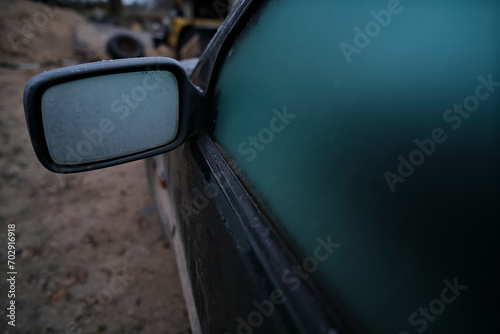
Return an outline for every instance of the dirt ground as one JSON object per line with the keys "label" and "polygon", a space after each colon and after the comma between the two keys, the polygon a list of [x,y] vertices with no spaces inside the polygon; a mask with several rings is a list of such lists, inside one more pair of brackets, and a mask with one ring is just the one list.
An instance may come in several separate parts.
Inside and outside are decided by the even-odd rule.
{"label": "dirt ground", "polygon": [[[86,22],[79,14],[26,1],[12,1],[0,0],[0,274],[0,333],[191,333],[173,252],[164,241],[147,184],[144,161],[91,172],[67,175],[58,175],[45,170],[37,160],[32,149],[25,121],[22,100],[24,86],[32,76],[52,68],[80,62],[72,50],[72,26]],[[7,277],[7,226],[15,223],[16,244],[15,328],[7,324],[6,309],[9,303]]]}

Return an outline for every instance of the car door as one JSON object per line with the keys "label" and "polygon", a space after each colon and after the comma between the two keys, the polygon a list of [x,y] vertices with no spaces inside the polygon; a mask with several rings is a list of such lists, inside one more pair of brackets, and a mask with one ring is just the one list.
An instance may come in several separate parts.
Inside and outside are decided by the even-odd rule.
{"label": "car door", "polygon": [[319,2],[314,5],[297,1],[241,2],[212,43],[192,75],[192,81],[205,92],[204,124],[198,137],[168,154],[168,190],[175,216],[171,234],[183,241],[182,248],[192,292],[192,306],[197,318],[194,327],[210,333],[292,332],[455,333],[496,331],[498,266],[498,195],[500,158],[499,117],[499,44],[497,40],[499,6],[490,0],[472,3],[445,1],[439,4],[391,1],[345,3],[341,1]]}
{"label": "car door", "polygon": [[[160,212],[168,221],[165,227],[175,249],[181,276],[190,283],[184,287],[193,331],[239,333],[254,332],[323,332],[343,326],[312,280],[305,282],[289,296],[281,277],[284,271],[300,265],[295,255],[276,231],[266,215],[262,212],[217,148],[216,144],[208,134],[206,124],[197,139],[189,142],[172,152],[148,161],[149,169]],[[215,39],[200,61],[190,79],[208,93],[208,86],[215,63],[221,59],[222,44],[231,42],[243,27],[248,26],[260,4],[243,1],[221,29],[226,32]],[[208,124],[210,110],[205,110]],[[163,198],[163,203],[158,203],[158,198]]]}

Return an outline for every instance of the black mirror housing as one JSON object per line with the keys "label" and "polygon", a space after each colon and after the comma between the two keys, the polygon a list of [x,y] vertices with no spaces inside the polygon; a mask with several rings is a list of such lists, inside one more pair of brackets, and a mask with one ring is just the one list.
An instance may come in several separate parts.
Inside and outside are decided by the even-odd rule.
{"label": "black mirror housing", "polygon": [[[54,172],[61,173],[72,173],[92,170],[111,166],[145,158],[173,150],[195,134],[198,130],[201,116],[201,103],[203,96],[200,90],[192,84],[180,63],[173,59],[161,57],[151,57],[147,58],[135,58],[103,61],[66,67],[45,72],[34,77],[27,84],[24,93],[24,104],[25,114],[32,144],[37,157],[44,167]],[[42,105],[42,98],[49,89],[57,85],[74,82],[78,80],[118,74],[133,73],[137,72],[150,73],[150,71],[165,71],[174,75],[177,82],[178,102],[178,112],[177,127],[171,140],[160,145],[150,144],[146,141],[140,149],[120,154],[102,155],[94,161],[86,161],[71,163],[59,162],[49,147],[47,138],[52,134],[46,133],[49,124],[44,124]],[[71,101],[72,96],[65,96],[66,101]],[[162,109],[161,105],[156,104],[155,108]],[[61,124],[59,128],[64,128],[65,124]],[[59,144],[63,146],[67,143],[63,142]],[[118,87],[120,82],[115,82]]]}

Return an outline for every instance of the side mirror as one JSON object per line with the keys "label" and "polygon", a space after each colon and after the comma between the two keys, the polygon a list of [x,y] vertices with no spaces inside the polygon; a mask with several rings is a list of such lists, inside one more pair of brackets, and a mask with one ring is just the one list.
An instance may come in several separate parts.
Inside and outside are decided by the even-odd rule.
{"label": "side mirror", "polygon": [[61,173],[81,172],[110,166],[144,158],[173,150],[196,133],[199,123],[202,94],[190,81],[180,63],[170,58],[152,57],[115,60],[84,64],[48,71],[36,76],[29,81],[24,91],[24,108],[32,144],[39,160],[49,170]]}

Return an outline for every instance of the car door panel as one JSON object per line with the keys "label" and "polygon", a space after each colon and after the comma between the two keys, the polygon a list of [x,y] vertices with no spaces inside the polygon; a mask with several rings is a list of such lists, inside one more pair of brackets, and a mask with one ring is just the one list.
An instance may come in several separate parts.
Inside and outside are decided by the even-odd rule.
{"label": "car door panel", "polygon": [[[321,279],[321,285],[330,289],[336,287],[331,283],[341,277],[344,281],[344,288],[338,288],[338,293],[324,293],[312,278],[305,280],[303,299],[295,294],[287,294],[286,315],[280,316],[278,328],[290,319],[296,323],[294,330],[305,332],[319,332],[333,328],[341,332],[347,332],[346,326],[332,310],[339,305],[343,306],[339,313],[343,314],[350,313],[350,321],[355,320],[356,324],[351,326],[360,331],[377,326],[376,332],[386,332],[389,328],[404,329],[408,324],[408,316],[414,308],[413,303],[409,303],[408,290],[417,303],[424,302],[431,298],[435,292],[442,288],[442,282],[448,282],[456,272],[462,277],[476,277],[475,273],[485,267],[492,274],[489,279],[481,279],[488,284],[482,286],[473,297],[469,297],[468,303],[459,304],[460,312],[465,313],[468,307],[474,304],[474,300],[481,302],[482,312],[471,313],[469,318],[453,324],[454,328],[466,331],[472,328],[492,328],[492,315],[496,311],[483,302],[488,299],[484,294],[486,287],[492,286],[494,277],[498,277],[498,272],[490,268],[488,264],[498,252],[498,248],[493,245],[492,238],[498,234],[498,227],[484,225],[484,230],[480,229],[474,232],[475,238],[479,238],[485,230],[491,231],[489,235],[483,236],[485,243],[480,247],[474,247],[473,253],[479,260],[475,262],[469,258],[469,265],[460,267],[460,271],[455,271],[456,249],[463,255],[467,252],[459,246],[465,242],[464,236],[467,224],[461,225],[453,240],[447,239],[446,247],[441,241],[449,227],[445,224],[439,224],[439,221],[456,214],[451,203],[447,199],[451,193],[458,197],[461,193],[460,208],[467,208],[467,203],[471,203],[476,207],[484,207],[489,215],[498,216],[498,210],[493,210],[496,200],[488,195],[493,186],[498,184],[498,178],[484,154],[479,151],[473,153],[473,148],[465,143],[463,138],[475,138],[481,147],[491,147],[491,142],[499,137],[492,134],[497,122],[484,120],[469,121],[470,126],[477,126],[481,121],[484,135],[477,136],[473,130],[464,130],[460,133],[462,137],[453,143],[452,152],[446,152],[436,156],[439,167],[429,171],[424,170],[405,185],[417,190],[416,185],[443,172],[450,163],[450,156],[456,161],[458,148],[463,147],[468,156],[481,157],[481,166],[460,160],[469,168],[464,170],[456,170],[451,174],[445,175],[439,179],[447,186],[432,192],[434,198],[446,198],[445,205],[436,216],[431,212],[424,214],[421,210],[414,214],[410,213],[416,209],[415,203],[421,203],[420,208],[425,208],[432,211],[436,206],[418,192],[399,191],[399,196],[390,196],[390,193],[370,198],[370,191],[366,192],[361,189],[354,191],[354,186],[368,184],[372,187],[384,188],[384,179],[365,182],[360,178],[353,177],[350,184],[343,179],[341,172],[337,177],[345,191],[345,195],[337,197],[346,205],[339,205],[340,211],[350,209],[354,218],[364,214],[369,218],[366,225],[354,228],[352,224],[344,223],[346,229],[353,229],[353,236],[369,241],[374,244],[362,243],[352,249],[352,243],[338,266],[332,265],[329,279]],[[435,122],[442,114],[448,100],[452,102],[466,95],[468,86],[471,82],[469,77],[473,77],[478,70],[484,71],[491,70],[498,72],[492,57],[496,47],[483,43],[488,39],[476,39],[468,34],[468,27],[459,25],[472,9],[474,19],[486,13],[484,24],[475,26],[476,32],[483,32],[487,36],[491,36],[491,32],[485,22],[493,20],[487,9],[492,4],[485,1],[477,8],[467,7],[466,3],[454,4],[440,5],[435,8],[442,13],[449,13],[448,22],[457,27],[463,36],[485,50],[482,54],[470,48],[448,62],[446,51],[460,49],[460,39],[439,42],[454,31],[451,25],[440,31],[438,35],[429,35],[426,40],[425,33],[418,29],[417,18],[425,14],[426,4],[416,5],[414,11],[407,14],[412,20],[403,22],[400,27],[412,32],[411,36],[430,48],[423,51],[424,61],[413,66],[404,66],[404,59],[412,59],[413,54],[422,50],[414,45],[398,48],[391,51],[407,56],[393,59],[385,56],[386,50],[390,50],[389,46],[405,42],[405,34],[394,28],[378,38],[378,44],[362,52],[360,56],[352,59],[356,64],[343,64],[342,72],[354,71],[355,75],[346,76],[344,81],[326,77],[333,90],[349,82],[351,89],[348,94],[328,95],[328,87],[316,81],[318,95],[312,94],[317,101],[325,102],[321,97],[329,95],[325,99],[339,108],[335,115],[338,119],[335,135],[344,135],[351,128],[361,132],[351,141],[325,141],[315,142],[314,133],[300,142],[299,137],[295,138],[301,145],[305,153],[320,154],[331,146],[344,153],[337,161],[343,162],[350,161],[354,162],[356,156],[362,156],[372,162],[358,163],[347,169],[351,174],[358,171],[366,174],[368,168],[372,169],[372,176],[382,176],[384,164],[399,154],[402,149],[399,141],[413,145],[414,136],[421,136],[421,130],[433,129]],[[248,270],[249,276],[260,273],[244,283],[252,285],[255,290],[241,300],[252,305],[254,298],[266,298],[273,289],[286,289],[279,274],[284,272],[287,266],[297,265],[297,259],[307,254],[312,244],[302,248],[281,230],[276,229],[277,220],[268,206],[269,202],[252,189],[252,185],[238,169],[238,162],[231,158],[239,152],[227,152],[218,144],[214,144],[203,132],[189,148],[189,155],[177,158],[181,161],[195,161],[198,167],[189,172],[204,182],[187,183],[183,191],[198,189],[197,194],[192,194],[186,199],[181,191],[176,198],[177,205],[184,203],[205,203],[201,200],[204,187],[209,184],[218,189],[222,195],[214,196],[205,207],[209,209],[206,216],[196,214],[190,219],[185,219],[182,224],[184,230],[191,232],[183,235],[189,248],[197,240],[204,239],[205,249],[215,249],[214,254],[221,253],[209,242],[219,239],[227,241],[226,247],[238,251],[251,252],[251,260],[241,254],[239,259],[245,263],[237,268]],[[206,95],[204,127],[209,136],[213,136],[214,126],[217,121],[218,103],[216,93],[217,89],[216,84],[220,78],[221,69],[225,66],[226,59],[234,54],[234,39],[241,35],[247,23],[257,19],[253,14],[258,12],[263,4],[245,3],[249,16],[242,15],[238,18],[231,18],[234,24],[230,27],[226,26],[226,34],[221,34],[212,42],[211,47],[201,59],[191,79],[204,90]],[[197,292],[199,301],[209,298],[228,297],[222,292],[217,290],[218,286],[207,282],[216,279],[216,273],[199,275],[196,271],[201,257],[203,263],[215,265],[215,261],[201,254],[203,249],[189,252],[190,272],[193,279],[203,277],[211,289],[204,288],[201,294]],[[249,68],[237,68],[230,72],[233,77],[233,88],[240,84],[261,88],[262,80],[256,75],[257,71]],[[463,178],[467,178],[466,170],[485,171],[480,173],[484,178],[493,177],[490,187],[484,183],[483,191],[477,192],[479,188],[470,184],[464,188],[459,182],[452,181],[459,175]],[[439,254],[445,258],[453,257],[454,261],[441,265],[433,262],[434,254],[431,248],[424,249],[418,257],[412,247],[417,248],[423,240],[432,241],[433,245],[439,249]],[[387,2],[363,2],[360,8],[349,6],[349,16],[354,22],[363,21],[362,11],[370,13],[370,9],[380,4],[387,5]],[[206,231],[202,233],[200,227],[189,226],[192,219],[202,224],[210,225],[209,213],[216,219],[223,219],[225,232]],[[315,327],[306,319],[309,311],[316,306],[321,306],[321,312],[329,321],[325,321],[326,326],[319,325]],[[434,330],[449,328],[454,316],[453,312],[449,312],[441,317],[443,321],[434,326]],[[399,84],[407,73],[419,79],[414,81],[415,89],[411,90]],[[254,96],[246,88],[245,97],[248,103],[243,103],[244,107],[251,109],[262,96]],[[377,150],[370,149],[367,138],[371,136],[378,140],[379,148],[385,153],[382,158],[376,155]],[[288,95],[298,99],[289,108],[300,105],[304,116],[307,110],[315,110],[300,104],[309,96],[306,94],[299,100],[297,94],[290,94],[285,90]],[[408,277],[420,277],[409,272],[420,273],[429,282],[417,286],[409,281]],[[390,216],[407,217],[406,219],[396,218],[404,225],[397,225],[381,218],[382,211]],[[382,247],[388,256],[372,261],[370,249],[380,250]],[[301,171],[296,179],[303,184],[308,185],[307,176],[315,176],[319,173],[305,173]],[[434,13],[427,17],[432,24],[439,26],[442,17]],[[391,87],[402,93],[405,99],[390,98]],[[386,114],[377,114],[363,119],[363,114],[370,111],[372,107]],[[332,208],[318,196],[315,205],[328,210]],[[243,318],[252,312],[252,306],[241,306],[243,314],[236,316]],[[294,71],[300,76],[307,74],[308,66],[301,68],[299,63]],[[237,122],[229,123],[229,129],[236,133],[241,129]],[[472,221],[473,212],[469,210],[466,216],[461,216],[461,222]],[[316,121],[323,130],[328,129],[328,123],[320,121],[325,118],[318,117]],[[298,229],[293,232],[299,238],[303,238],[307,231]],[[401,67],[399,71],[389,71],[384,77],[383,72],[391,66]],[[485,105],[490,107],[498,102],[498,97],[493,97]],[[354,118],[343,125],[338,125],[353,115],[361,118],[357,123]],[[361,261],[352,256],[357,253],[363,256],[369,255],[366,261]],[[480,60],[474,68],[466,66],[471,59]],[[404,307],[389,301],[388,296],[399,299]],[[353,34],[345,29],[338,37],[347,38]],[[224,269],[228,268],[226,261],[231,262],[233,258],[222,256]],[[339,60],[344,61],[341,51],[331,66],[336,66]],[[258,221],[264,229],[260,231],[258,224],[252,225],[252,218],[256,216]],[[223,321],[223,310],[218,310],[220,316],[211,319],[215,321]],[[426,83],[422,74],[428,75],[437,80]],[[391,305],[390,316],[385,315],[387,309],[376,305]],[[291,199],[293,194],[307,194],[307,190],[287,193]],[[373,204],[387,197],[385,207]],[[354,274],[353,270],[371,272],[376,275],[362,274]],[[440,47],[439,53],[430,54],[433,45]],[[266,47],[259,49],[259,57],[265,57]],[[307,300],[307,296],[316,298],[320,301],[314,306],[314,302]],[[360,303],[357,307],[348,306],[355,298]],[[392,131],[394,138],[388,138],[383,129]],[[314,144],[320,145],[324,150],[313,152]],[[379,235],[383,241],[380,247],[376,247],[378,240],[374,235]],[[329,213],[326,218],[332,217],[331,221],[338,221],[339,217]],[[332,168],[345,168],[342,163],[332,164]],[[329,301],[324,301],[324,295],[337,296]],[[352,293],[344,300],[338,297],[345,293]],[[272,87],[266,92],[271,96],[276,95]],[[418,97],[424,95],[429,98],[420,103]],[[407,113],[394,113],[401,108],[406,108]],[[321,155],[317,160],[312,166],[321,165]],[[336,104],[331,101],[341,98],[344,103]],[[316,178],[315,182],[321,186],[325,186],[324,182]],[[389,257],[399,259],[393,263],[388,263]],[[278,321],[272,316],[264,322]],[[416,264],[406,264],[409,259],[414,259]],[[267,229],[276,237],[268,238]],[[381,231],[380,226],[387,226],[387,232]],[[321,224],[328,230],[333,227],[327,224]],[[391,289],[376,289],[382,286],[390,286]],[[394,280],[395,284],[389,283],[386,276]],[[291,206],[295,208],[301,205],[299,201]],[[207,312],[208,307],[200,309],[200,313]],[[268,105],[269,109],[282,105]],[[373,171],[375,165],[382,172]],[[373,219],[380,221],[376,224],[370,223]],[[397,19],[400,12],[394,15],[393,20]],[[229,321],[237,325],[232,316]],[[211,320],[204,320],[207,327]],[[494,166],[497,166],[498,160],[493,160]],[[338,44],[328,49],[337,49]],[[362,80],[368,75],[371,80]],[[299,161],[290,165],[301,165]],[[386,109],[380,107],[383,101]],[[293,158],[300,160],[300,154]],[[294,5],[304,6],[295,1]],[[332,114],[326,109],[325,115]],[[262,274],[267,278],[262,282]],[[250,56],[247,63],[253,62]],[[392,36],[398,43],[390,40]],[[281,251],[287,254],[279,256]],[[398,289],[403,293],[394,293]],[[235,315],[229,309],[228,314]],[[210,319],[207,314],[201,316]],[[349,22],[344,17],[342,22]],[[398,129],[398,124],[405,126]],[[363,125],[362,129],[354,126]],[[286,212],[287,206],[285,202],[284,211]],[[319,210],[312,210],[313,215]],[[235,223],[228,223],[227,218]],[[413,327],[416,323],[409,321]],[[330,190],[336,187],[325,187]],[[409,291],[409,283],[413,287]],[[442,74],[436,78],[436,73]],[[355,268],[350,271],[345,268]],[[354,15],[359,11],[360,16]],[[460,54],[455,51],[452,55]],[[437,71],[442,64],[441,71]],[[487,257],[480,257],[484,253]],[[263,327],[257,329],[265,331]],[[407,277],[401,278],[404,273]],[[277,62],[276,67],[282,63]],[[384,66],[371,66],[375,64]],[[249,111],[248,116],[253,117]],[[232,141],[231,137],[226,143]],[[179,180],[179,175],[174,176]],[[433,234],[428,234],[429,229]],[[270,47],[276,44],[270,43]],[[311,54],[313,58],[318,56]],[[279,173],[273,176],[279,177]],[[402,251],[406,252],[403,257]],[[371,281],[374,276],[378,277]],[[339,275],[340,270],[344,271]],[[425,167],[430,168],[430,164]],[[307,147],[311,148],[308,152]]]}
{"label": "car door panel", "polygon": [[[168,182],[177,214],[178,224],[175,232],[183,240],[189,274],[201,327],[206,333],[219,332],[235,333],[239,325],[238,317],[248,323],[248,316],[256,310],[255,304],[269,299],[273,286],[241,227],[241,223],[214,177],[200,152],[194,144],[188,143],[164,157],[170,161],[170,179],[176,179],[173,183]],[[257,329],[263,332],[296,332],[295,326],[287,314],[284,307],[278,307]]]}

